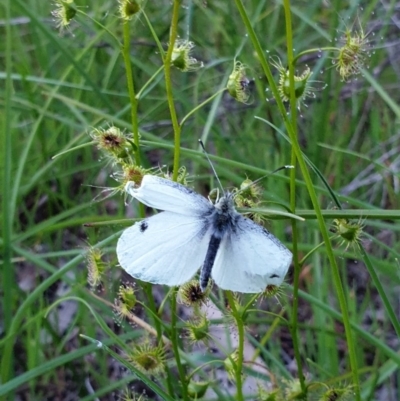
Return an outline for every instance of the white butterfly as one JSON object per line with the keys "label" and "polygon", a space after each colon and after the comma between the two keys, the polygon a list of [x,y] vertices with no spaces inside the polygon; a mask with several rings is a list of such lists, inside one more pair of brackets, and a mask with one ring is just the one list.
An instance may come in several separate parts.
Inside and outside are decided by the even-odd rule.
{"label": "white butterfly", "polygon": [[139,188],[132,182],[128,182],[125,188],[127,193],[146,205],[164,211],[138,222],[123,232],[117,243],[117,254],[120,265],[132,276],[143,281],[172,286],[178,286],[190,280],[201,267],[200,284],[204,292],[211,275],[217,285],[222,289],[248,293],[256,293],[264,291],[267,285],[280,285],[284,279],[292,259],[292,254],[279,240],[264,228],[238,213],[234,208],[233,193],[227,193],[214,204],[192,190],[178,183],[152,175],[145,175]]}

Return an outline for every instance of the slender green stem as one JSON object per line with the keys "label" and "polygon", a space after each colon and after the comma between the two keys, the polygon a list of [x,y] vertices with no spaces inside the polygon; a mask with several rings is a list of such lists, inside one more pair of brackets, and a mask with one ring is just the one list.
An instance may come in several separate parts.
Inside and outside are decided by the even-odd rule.
{"label": "slender green stem", "polygon": [[183,366],[181,362],[178,341],[178,335],[176,323],[177,321],[177,289],[171,293],[171,340],[174,353],[175,360],[177,365],[180,381],[182,388],[182,400],[188,400],[188,388],[187,390],[188,383],[185,371]]}
{"label": "slender green stem", "polygon": [[[5,54],[6,74],[5,97],[2,136],[2,165],[3,177],[2,210],[3,262],[2,271],[3,311],[4,331],[7,335],[12,332],[12,326],[14,311],[14,298],[13,293],[15,286],[14,270],[11,259],[12,257],[12,237],[13,221],[11,212],[13,208],[11,204],[12,197],[11,194],[11,169],[12,161],[11,157],[12,153],[11,110],[12,82],[11,78],[12,66],[12,55],[11,28],[10,24],[11,18],[11,14],[10,10],[11,4],[10,0],[6,2],[6,19]],[[13,343],[11,340],[7,345],[2,357],[1,372],[1,383],[5,383],[13,373],[14,367],[12,354]]]}
{"label": "slender green stem", "polygon": [[164,61],[165,79],[167,97],[174,134],[174,151],[173,174],[173,180],[176,181],[178,177],[178,173],[180,165],[180,140],[181,128],[179,124],[175,107],[172,88],[171,71],[171,58],[177,34],[179,11],[181,0],[174,0],[173,7],[173,12],[171,22],[169,42],[168,50]]}
{"label": "slender green stem", "polygon": [[238,334],[238,344],[237,353],[238,357],[236,361],[233,361],[235,367],[236,389],[236,396],[238,401],[244,401],[243,394],[242,372],[243,364],[244,342],[244,324],[241,315],[236,307],[235,301],[231,291],[226,291],[225,293],[230,307],[237,326]]}
{"label": "slender green stem", "polygon": [[[356,218],[367,219],[396,220],[400,220],[400,210],[392,210],[370,209],[365,209],[345,210],[341,209],[337,210],[331,209],[333,210],[322,210],[321,213],[325,219],[339,218],[358,219]],[[296,215],[302,217],[307,220],[316,219],[317,217],[315,210],[296,210]]]}
{"label": "slender green stem", "polygon": [[[293,49],[291,23],[291,17],[290,0],[284,0],[284,4],[286,24],[288,43],[288,55],[289,73],[291,93],[290,102],[292,117],[292,128],[289,132],[292,144],[292,148],[295,153],[301,167],[314,208],[316,212],[320,228],[326,247],[329,259],[331,263],[334,282],[342,312],[344,316],[343,320],[345,327],[347,344],[349,349],[351,370],[353,374],[353,381],[356,388],[356,399],[360,401],[360,394],[357,364],[353,337],[348,316],[348,311],[346,299],[341,281],[338,265],[334,256],[329,237],[320,209],[317,197],[310,177],[297,139],[296,130],[297,125],[294,116],[296,112],[296,106],[294,78]],[[303,383],[302,388],[304,392],[305,384]],[[298,291],[298,287],[293,290]],[[299,377],[301,383],[302,378]]]}
{"label": "slender green stem", "polygon": [[[298,241],[297,220],[291,219],[293,242],[292,240],[293,252],[294,271],[293,292],[292,316],[290,328],[293,346],[298,372],[298,376],[304,399],[307,395],[307,389],[303,372],[301,356],[299,347],[298,330],[298,308],[299,300],[298,296],[300,272],[301,268],[298,258]],[[294,63],[290,61],[294,59],[293,50],[293,37],[291,17],[290,6],[289,1],[284,1],[286,29],[287,53],[289,68],[290,96],[291,125],[292,129],[292,136],[291,141],[298,141],[297,128],[297,112],[295,91],[294,70]],[[296,209],[296,172],[295,168],[297,163],[296,151],[292,145],[291,152],[291,163],[294,167],[290,172],[290,205],[292,214]]]}
{"label": "slender green stem", "polygon": [[396,314],[390,302],[375,270],[371,262],[367,253],[362,245],[360,245],[359,248],[364,262],[366,266],[374,284],[380,296],[385,307],[386,311],[399,339],[400,337],[400,324],[396,316]]}
{"label": "slender green stem", "polygon": [[292,61],[292,65],[295,66],[298,59],[304,55],[312,53],[320,53],[323,51],[339,51],[339,49],[335,47],[322,47],[320,48],[314,48],[305,50],[301,52],[295,56],[294,57]]}
{"label": "slender green stem", "polygon": [[97,20],[91,17],[91,16],[80,9],[76,7],[76,11],[77,13],[82,15],[90,20],[102,30],[103,30],[109,34],[114,40],[119,47],[121,46],[121,43],[118,37],[110,30],[104,25]]}
{"label": "slender green stem", "polygon": [[144,10],[142,10],[142,14],[144,17],[148,25],[154,39],[156,43],[162,59],[164,59],[165,53],[165,52],[159,39],[153,27]]}
{"label": "slender green stem", "polygon": [[[252,357],[251,361],[253,362],[257,359],[260,354],[262,349],[264,349],[265,345],[275,330],[280,324],[282,320],[285,321],[287,320],[281,316],[285,313],[285,309],[282,309],[278,316],[274,319],[272,323],[269,324],[269,328],[259,342],[259,345],[255,350]],[[269,314],[267,311],[262,311],[267,313]],[[256,311],[257,314],[260,311]],[[288,324],[289,326],[289,322],[287,322]]]}
{"label": "slender green stem", "polygon": [[320,248],[325,245],[324,242],[321,242],[311,250],[299,261],[299,265],[302,267],[307,259],[315,252]]}
{"label": "slender green stem", "polygon": [[162,328],[159,320],[159,316],[157,312],[157,310],[152,292],[152,285],[148,283],[144,283],[143,288],[146,294],[148,301],[149,305],[148,305],[153,317],[153,320],[154,324],[157,334],[157,341],[160,342],[162,338]]}
{"label": "slender green stem", "polygon": [[153,81],[160,73],[164,68],[164,65],[162,65],[149,79],[143,86],[136,95],[136,99],[138,100],[140,99],[142,94]]}
{"label": "slender green stem", "polygon": [[270,87],[282,116],[286,129],[289,134],[290,139],[310,197],[314,209],[316,214],[320,231],[326,246],[326,250],[332,273],[334,283],[343,317],[343,321],[349,353],[350,363],[355,389],[356,400],[360,401],[360,396],[359,381],[357,363],[354,341],[351,329],[347,305],[337,263],[334,254],[330,240],[328,231],[323,218],[314,186],[299,144],[296,139],[291,123],[286,114],[284,106],[280,97],[262,48],[241,1],[242,0],[235,0],[238,9],[259,59],[264,72],[268,80]]}
{"label": "slender green stem", "polygon": [[[171,73],[171,62],[172,54],[177,35],[179,12],[181,0],[174,0],[172,14],[169,41],[168,49],[164,59],[164,66],[165,80],[167,99],[169,107],[174,134],[174,151],[173,174],[173,180],[176,181],[178,177],[178,173],[180,162],[180,140],[181,128],[179,124],[175,107],[173,95]],[[182,387],[182,397],[184,400],[188,400],[187,385],[188,383],[182,363],[181,363],[178,344],[178,337],[176,324],[177,318],[177,301],[176,303],[177,292],[173,291],[171,298],[171,339],[173,346],[174,353],[177,366]]]}
{"label": "slender green stem", "polygon": [[138,99],[136,98],[134,86],[133,74],[132,67],[130,59],[130,27],[129,22],[123,22],[123,30],[124,44],[122,49],[122,53],[124,61],[126,71],[128,90],[131,106],[131,120],[134,143],[136,145],[135,154],[135,161],[137,165],[140,165],[140,154],[139,139],[138,116]]}
{"label": "slender green stem", "polygon": [[66,154],[73,151],[83,148],[91,146],[97,143],[95,142],[97,141],[90,141],[76,146],[65,150],[53,156],[52,159],[54,159],[58,157]]}
{"label": "slender green stem", "polygon": [[181,120],[180,124],[181,128],[182,128],[187,119],[201,108],[203,107],[212,100],[226,90],[226,88],[222,88],[219,90],[210,97],[200,104],[194,108]]}

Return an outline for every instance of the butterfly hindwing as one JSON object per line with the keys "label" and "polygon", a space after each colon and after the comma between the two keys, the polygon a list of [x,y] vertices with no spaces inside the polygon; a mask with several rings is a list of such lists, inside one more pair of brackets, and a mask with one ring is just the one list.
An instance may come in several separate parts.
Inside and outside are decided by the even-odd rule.
{"label": "butterfly hindwing", "polygon": [[267,285],[274,285],[279,286],[282,282],[290,265],[292,258],[291,252],[275,237],[265,229],[247,218],[241,216],[237,220],[234,228],[226,232],[221,242],[212,271],[211,275],[217,285],[223,289],[248,293],[256,293],[264,291]]}

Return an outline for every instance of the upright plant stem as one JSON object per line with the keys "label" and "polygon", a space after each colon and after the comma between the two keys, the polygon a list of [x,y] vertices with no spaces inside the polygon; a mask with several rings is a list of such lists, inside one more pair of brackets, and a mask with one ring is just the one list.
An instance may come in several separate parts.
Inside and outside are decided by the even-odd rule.
{"label": "upright plant stem", "polygon": [[136,147],[135,152],[135,161],[137,165],[140,165],[140,154],[139,141],[138,112],[138,99],[136,98],[134,84],[132,67],[130,59],[130,28],[129,21],[123,22],[123,32],[124,42],[122,52],[125,66],[127,81],[128,90],[131,106],[131,120],[134,143]]}
{"label": "upright plant stem", "polygon": [[243,391],[242,374],[243,364],[244,342],[244,325],[242,317],[238,311],[231,291],[226,291],[226,296],[228,300],[232,313],[236,323],[238,331],[238,346],[237,350],[238,356],[237,360],[235,362],[235,367],[236,389],[236,397],[237,401],[243,401]]}
{"label": "upright plant stem", "polygon": [[[181,128],[179,124],[174,102],[172,87],[171,72],[171,59],[174,46],[177,36],[179,9],[181,4],[181,0],[174,0],[173,5],[168,49],[164,61],[165,81],[167,97],[174,133],[174,151],[173,174],[173,180],[176,181],[178,176],[178,172],[180,165],[180,138]],[[183,400],[188,400],[187,387],[187,380],[183,366],[180,359],[178,341],[178,336],[176,324],[177,320],[177,301],[176,303],[177,292],[174,291],[171,298],[171,339],[173,346],[174,354],[182,387],[182,396]]]}
{"label": "upright plant stem", "polygon": [[[12,66],[12,60],[11,56],[12,52],[10,13],[11,1],[6,1],[6,49],[5,53],[6,63],[6,76],[3,131],[2,129],[3,168],[2,211],[3,263],[2,269],[3,303],[4,333],[9,334],[11,328],[14,309],[13,292],[15,287],[14,272],[11,261],[12,221],[11,211],[13,208],[10,201],[12,199],[11,192],[11,165],[12,161],[11,157],[12,153],[11,128],[11,106],[12,84],[11,76]],[[1,382],[5,383],[13,373],[13,359],[12,355],[13,341],[5,342],[2,360],[1,371]]]}
{"label": "upright plant stem", "polygon": [[176,324],[177,320],[177,291],[173,291],[171,295],[171,336],[172,346],[174,353],[175,360],[177,365],[179,376],[182,388],[182,400],[188,400],[187,387],[187,380],[185,372],[183,366],[181,362],[179,351],[178,336]]}
{"label": "upright plant stem", "polygon": [[[346,299],[341,281],[339,270],[334,254],[327,229],[313,184],[305,161],[291,123],[286,114],[285,108],[281,99],[268,64],[266,60],[264,52],[257,37],[241,0],[235,0],[238,9],[258,57],[280,111],[287,131],[291,140],[291,143],[304,179],[317,219],[321,234],[326,247],[326,251],[331,268],[334,283],[342,314],[349,354],[350,364],[355,390],[356,401],[361,401],[360,394],[358,372],[354,341],[351,329]],[[289,0],[284,0],[284,4],[290,12],[290,4]]]}
{"label": "upright plant stem", "polygon": [[176,112],[173,96],[171,76],[171,59],[174,46],[177,36],[177,31],[179,11],[181,0],[174,0],[173,7],[173,12],[172,16],[168,49],[164,61],[165,80],[167,97],[174,133],[174,151],[173,174],[173,180],[176,181],[178,176],[178,172],[180,165],[180,140],[181,128],[179,124]]}
{"label": "upright plant stem", "polygon": [[[292,219],[291,224],[292,225],[294,270],[293,293],[292,315],[291,322],[291,333],[294,351],[298,372],[298,377],[304,398],[307,396],[307,389],[302,367],[302,363],[299,346],[298,327],[298,297],[300,270],[301,268],[298,258],[298,239],[297,224],[296,220]],[[284,4],[285,12],[286,32],[287,52],[289,71],[291,124],[293,131],[293,138],[298,142],[297,127],[297,113],[295,92],[294,71],[294,66],[292,62],[294,58],[293,51],[293,39],[290,6],[286,1]],[[296,212],[296,170],[294,168],[290,170],[290,205],[292,214]],[[297,163],[296,153],[292,145],[291,152],[291,163],[295,168]]]}

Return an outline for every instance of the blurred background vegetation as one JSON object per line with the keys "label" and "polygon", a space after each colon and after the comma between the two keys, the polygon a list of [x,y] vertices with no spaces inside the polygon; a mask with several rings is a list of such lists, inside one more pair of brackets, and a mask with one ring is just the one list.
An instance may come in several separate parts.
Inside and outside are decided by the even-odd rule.
{"label": "blurred background vegetation", "polygon": [[[132,129],[126,72],[120,46],[124,34],[117,1],[77,1],[78,14],[61,34],[54,17],[55,3],[32,0],[7,0],[0,6],[0,96],[1,144],[0,148],[2,227],[0,242],[2,250],[0,292],[2,303],[0,318],[1,399],[30,400],[98,400],[134,399],[125,392],[128,387],[140,394],[141,390],[135,375],[79,335],[106,340],[89,304],[125,343],[143,335],[142,331],[116,319],[112,306],[123,276],[116,263],[115,244],[123,226],[114,221],[135,214],[136,203],[127,210],[122,193],[107,197],[112,188],[119,186],[117,168],[93,145],[66,151],[90,142],[92,130],[114,126],[131,133]],[[297,1],[290,4],[295,54],[315,48],[298,60],[295,73],[299,75],[310,66],[315,94],[299,104],[298,133],[301,149],[340,199],[348,214],[364,227],[362,241],[376,276],[373,281],[357,247],[333,243],[343,282],[351,321],[355,326],[362,400],[399,400],[399,340],[392,318],[399,319],[400,191],[399,69],[400,47],[399,41],[400,5],[394,1],[345,2]],[[206,196],[214,181],[197,143],[200,137],[213,157],[217,171],[225,187],[238,186],[247,177],[254,180],[282,165],[291,164],[291,143],[286,140],[283,120],[234,1],[183,1],[181,5],[178,28],[179,37],[195,43],[192,56],[203,63],[203,67],[189,73],[171,69],[174,101],[179,120],[226,85],[236,59],[246,66],[248,102],[240,103],[224,91],[188,119],[181,132],[182,164],[190,175],[190,185]],[[352,387],[344,334],[324,246],[304,262],[299,285],[302,292],[298,313],[300,354],[307,380]],[[146,86],[138,105],[142,165],[172,171],[174,138],[162,71]],[[168,46],[172,8],[172,1],[145,2],[144,13],[131,21],[130,55],[136,92],[140,90],[164,63],[153,35],[157,35],[165,51]],[[249,333],[270,372],[268,383],[276,384],[276,378],[295,381],[297,372],[289,330],[282,324],[261,347],[258,342],[274,321],[273,315],[254,318]],[[243,3],[262,46],[268,56],[286,66],[287,41],[284,10],[280,1],[248,0]],[[337,46],[349,30],[365,35],[366,62],[360,74],[343,80],[334,64],[337,53],[318,49]],[[298,214],[308,218],[298,225],[298,247],[300,259],[321,242],[307,189],[298,170],[296,192]],[[93,293],[88,286],[85,258],[88,246],[100,243],[107,269],[102,288]],[[280,173],[263,180],[265,206],[289,205],[288,173]],[[332,211],[336,207],[326,187],[314,170],[311,174],[322,210]],[[291,289],[277,303],[275,299],[264,301],[270,309],[291,318]],[[266,225],[291,248],[289,221],[276,220]],[[193,365],[212,354],[200,348],[201,358],[193,350],[187,363]],[[169,289],[153,288],[156,303],[162,301]],[[80,298],[59,303],[47,316],[47,307],[66,296]],[[210,390],[206,399],[233,399],[223,391],[218,396]],[[381,299],[378,282],[393,310],[389,312]],[[152,320],[141,307],[134,312],[146,321]],[[278,84],[279,72],[271,66]],[[326,225],[332,226],[332,216],[326,218]],[[157,398],[148,388],[149,399]],[[249,399],[269,399],[253,395]]]}

